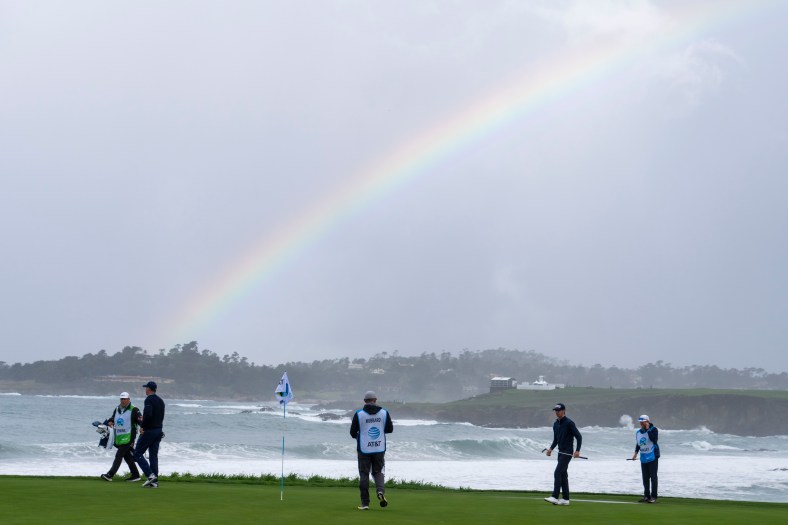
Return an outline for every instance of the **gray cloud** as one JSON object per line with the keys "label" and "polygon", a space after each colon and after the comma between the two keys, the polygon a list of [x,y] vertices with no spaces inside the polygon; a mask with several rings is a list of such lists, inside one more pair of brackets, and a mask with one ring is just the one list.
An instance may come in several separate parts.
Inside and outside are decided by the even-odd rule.
{"label": "gray cloud", "polygon": [[[505,2],[415,2],[386,6],[361,2],[317,2],[308,6],[252,2],[107,5],[101,2],[51,3],[46,9],[0,1],[0,145],[0,234],[3,240],[0,359],[11,362],[60,357],[135,344],[152,351],[194,339],[220,354],[236,351],[258,363],[365,355],[398,349],[403,354],[497,347],[532,349],[577,363],[634,366],[659,359],[669,362],[788,370],[786,312],[785,181],[785,72],[778,66],[786,38],[784,8],[754,6],[742,16],[697,31],[678,44],[654,48],[479,138],[402,185],[367,204],[303,247],[296,257],[177,340],[162,340],[177,318],[251,250],[264,244],[395,148],[521,79],[539,81],[552,57],[585,58],[600,43],[634,47],[682,20],[672,4],[610,2],[601,17],[577,3],[530,5]],[[698,2],[697,8],[714,13],[715,5]]]}

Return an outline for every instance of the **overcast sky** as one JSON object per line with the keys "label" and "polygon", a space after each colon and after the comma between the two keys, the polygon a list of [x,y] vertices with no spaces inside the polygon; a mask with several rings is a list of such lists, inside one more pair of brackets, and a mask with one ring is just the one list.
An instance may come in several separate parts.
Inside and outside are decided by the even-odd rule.
{"label": "overcast sky", "polygon": [[[0,361],[25,362],[140,346],[150,352],[193,340],[220,355],[236,352],[258,364],[345,357],[505,348],[536,351],[577,364],[634,367],[659,359],[677,366],[695,364],[788,371],[788,67],[788,4],[783,2],[601,1],[303,1],[34,2],[0,0]],[[430,163],[415,158],[390,187],[365,199],[346,197],[323,209],[330,197],[380,173],[392,155],[437,129],[444,153]],[[496,120],[482,110],[475,125],[463,114],[502,99],[507,117]],[[246,285],[225,285],[249,258],[260,267]],[[269,269],[249,255],[268,251],[280,263]],[[296,233],[305,216],[326,227]],[[290,243],[287,258],[276,250],[276,242]],[[459,142],[464,125],[472,137]],[[540,97],[526,94],[544,84]]]}

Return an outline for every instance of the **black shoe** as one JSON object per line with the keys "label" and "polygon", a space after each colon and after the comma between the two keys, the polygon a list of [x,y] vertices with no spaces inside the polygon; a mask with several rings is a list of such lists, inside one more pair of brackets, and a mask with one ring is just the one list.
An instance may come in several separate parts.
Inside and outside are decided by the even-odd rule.
{"label": "black shoe", "polygon": [[137,482],[141,480],[140,476],[138,475],[130,475],[129,477],[125,478],[125,481],[128,482]]}
{"label": "black shoe", "polygon": [[111,482],[112,480],[112,476],[110,476],[107,474],[101,474],[100,478],[106,481]]}
{"label": "black shoe", "polygon": [[657,498],[653,497],[648,500],[648,503],[657,503]]}
{"label": "black shoe", "polygon": [[385,508],[388,504],[388,502],[385,496],[382,492],[377,492],[377,497],[379,501],[381,507]]}
{"label": "black shoe", "polygon": [[650,499],[649,497],[643,497],[637,501],[639,502],[637,503],[648,503]]}

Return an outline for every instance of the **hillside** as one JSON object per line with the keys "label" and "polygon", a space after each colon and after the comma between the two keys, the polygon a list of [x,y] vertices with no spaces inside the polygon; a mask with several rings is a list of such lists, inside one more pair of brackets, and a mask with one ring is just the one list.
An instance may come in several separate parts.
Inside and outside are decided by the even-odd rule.
{"label": "hillside", "polygon": [[235,352],[221,356],[209,349],[200,349],[196,341],[151,354],[139,347],[126,347],[112,355],[104,350],[79,356],[68,356],[58,360],[10,364],[0,361],[0,392],[16,392],[26,394],[55,394],[114,395],[123,390],[134,391],[150,378],[161,384],[161,391],[170,397],[249,400],[254,401],[268,399],[282,374],[287,371],[299,401],[344,400],[352,404],[368,389],[376,390],[382,400],[417,401],[440,403],[480,396],[489,390],[491,377],[504,375],[524,382],[543,375],[552,382],[577,387],[632,389],[635,396],[643,393],[637,389],[706,388],[724,388],[742,390],[788,390],[788,372],[770,373],[760,369],[724,369],[714,366],[693,366],[677,368],[659,361],[631,369],[612,367],[572,365],[535,352],[500,349],[461,352],[457,357],[447,352],[405,356],[383,353],[364,359],[340,358],[309,362],[290,362],[273,366],[257,365]]}
{"label": "hillside", "polygon": [[703,427],[718,433],[759,436],[774,435],[788,435],[788,418],[782,417],[788,413],[788,391],[715,390],[711,389],[621,389],[567,388],[553,391],[537,391],[511,390],[500,393],[479,395],[473,398],[441,404],[421,403],[399,403],[386,405],[397,418],[424,418],[442,421],[467,422],[482,426],[509,427],[530,427],[551,425],[554,417],[551,407],[559,401],[567,405],[567,414],[580,426],[596,425],[612,427],[619,426],[621,416],[626,414],[634,418],[643,413],[648,414],[658,427],[669,429],[689,429]]}

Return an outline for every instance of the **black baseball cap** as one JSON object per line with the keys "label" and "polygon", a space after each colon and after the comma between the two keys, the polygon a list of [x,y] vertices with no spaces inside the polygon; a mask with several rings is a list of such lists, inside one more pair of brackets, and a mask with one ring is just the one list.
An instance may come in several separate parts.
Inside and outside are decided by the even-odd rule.
{"label": "black baseball cap", "polygon": [[557,411],[565,410],[566,408],[564,404],[562,403],[557,403],[552,410]]}
{"label": "black baseball cap", "polygon": [[151,390],[156,391],[157,389],[157,384],[153,381],[149,381],[145,384],[141,386],[143,386],[143,388],[148,388]]}

